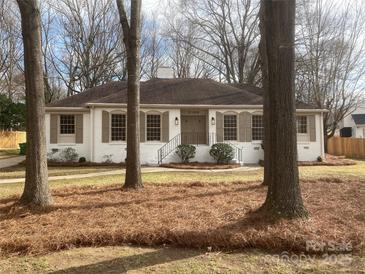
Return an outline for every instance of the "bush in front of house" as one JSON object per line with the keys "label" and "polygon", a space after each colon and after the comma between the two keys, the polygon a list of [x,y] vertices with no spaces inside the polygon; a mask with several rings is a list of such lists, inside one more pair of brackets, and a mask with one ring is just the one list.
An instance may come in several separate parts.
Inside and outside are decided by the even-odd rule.
{"label": "bush in front of house", "polygon": [[86,162],[86,158],[84,157],[80,157],[78,161],[80,163],[85,163]]}
{"label": "bush in front of house", "polygon": [[228,144],[222,143],[218,143],[213,145],[212,146],[210,150],[210,155],[215,159],[218,164],[227,164],[234,159],[234,151],[232,147]]}
{"label": "bush in front of house", "polygon": [[192,145],[188,144],[181,144],[183,145],[179,145],[176,150],[176,154],[179,156],[183,163],[189,163],[189,160],[195,157],[196,153],[196,147]]}
{"label": "bush in front of house", "polygon": [[20,152],[18,153],[21,155],[26,155],[26,143],[19,143]]}
{"label": "bush in front of house", "polygon": [[112,164],[113,162],[113,154],[108,154],[110,155],[104,155],[103,158],[103,163],[106,164]]}
{"label": "bush in front of house", "polygon": [[56,151],[52,151],[52,152],[47,153],[47,160],[50,162],[58,162],[60,161],[58,157],[57,158],[57,153]]}
{"label": "bush in front of house", "polygon": [[67,147],[60,152],[58,156],[58,159],[63,162],[74,162],[78,161],[79,156],[75,149],[70,147]]}

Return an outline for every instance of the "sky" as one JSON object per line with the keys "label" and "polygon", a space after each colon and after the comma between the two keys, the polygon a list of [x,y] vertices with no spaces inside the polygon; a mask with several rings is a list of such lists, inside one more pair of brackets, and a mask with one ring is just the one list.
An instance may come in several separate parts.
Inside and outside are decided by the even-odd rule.
{"label": "sky", "polygon": [[[142,9],[144,13],[148,15],[155,14],[159,15],[160,14],[165,10],[170,0],[142,0]],[[341,6],[345,7],[348,4],[353,5],[360,4],[365,2],[365,0],[323,0],[324,3],[335,4],[337,8],[341,8]],[[364,94],[365,96],[365,92],[364,90]]]}
{"label": "sky", "polygon": [[155,1],[157,0],[142,0],[142,8],[145,12],[149,12],[152,9],[156,9],[159,3],[157,2],[161,2],[159,0]]}
{"label": "sky", "polygon": [[144,12],[148,13],[153,12],[157,12],[163,8],[163,6],[167,4],[167,0],[142,0],[142,8]]}
{"label": "sky", "polygon": [[[151,11],[158,11],[162,9],[167,4],[168,0],[142,0],[142,8],[145,12],[149,13]],[[365,0],[322,0],[325,2],[333,3],[337,4],[346,5],[346,1],[347,2],[351,4],[360,3],[364,1]]]}

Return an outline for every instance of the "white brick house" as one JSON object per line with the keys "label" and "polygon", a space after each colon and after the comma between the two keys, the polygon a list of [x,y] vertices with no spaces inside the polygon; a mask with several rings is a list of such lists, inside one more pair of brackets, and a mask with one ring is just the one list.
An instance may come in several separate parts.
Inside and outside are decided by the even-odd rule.
{"label": "white brick house", "polygon": [[361,138],[365,138],[365,104],[361,104],[355,109],[347,116],[339,124],[341,136],[346,137]]}
{"label": "white brick house", "polygon": [[[235,148],[236,160],[246,164],[254,164],[263,159],[263,150],[261,145],[263,137],[262,114],[262,89],[250,87],[239,88],[226,84],[219,83],[212,80],[196,79],[156,79],[141,83],[141,164],[156,165],[160,163],[175,162],[179,161],[174,152],[178,144],[185,143],[196,145],[197,149],[196,158],[192,161],[207,162],[214,161],[209,154],[210,145],[221,142],[229,143]],[[97,87],[55,103],[46,108],[47,143],[48,151],[55,153],[67,147],[72,147],[76,149],[80,157],[84,157],[89,161],[102,163],[108,156],[115,162],[123,162],[126,157],[126,97],[127,91],[125,82],[113,82],[102,86]],[[323,126],[323,114],[324,110],[314,109],[300,102],[297,106],[298,155],[299,161],[315,161],[319,155],[324,157]]]}

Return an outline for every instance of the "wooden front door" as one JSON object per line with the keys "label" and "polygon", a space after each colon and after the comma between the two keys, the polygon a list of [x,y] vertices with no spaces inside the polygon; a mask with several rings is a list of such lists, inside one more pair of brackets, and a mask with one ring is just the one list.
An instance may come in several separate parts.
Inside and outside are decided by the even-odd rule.
{"label": "wooden front door", "polygon": [[197,144],[195,145],[202,144],[206,144],[208,143],[207,136],[207,116],[201,115],[187,115],[181,117],[181,138],[182,144]]}

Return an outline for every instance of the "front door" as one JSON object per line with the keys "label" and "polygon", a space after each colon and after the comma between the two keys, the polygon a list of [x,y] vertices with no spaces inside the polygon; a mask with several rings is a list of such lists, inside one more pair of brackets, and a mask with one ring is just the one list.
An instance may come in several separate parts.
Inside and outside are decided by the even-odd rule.
{"label": "front door", "polygon": [[181,117],[181,140],[182,144],[197,144],[195,145],[202,144],[207,144],[207,134],[206,130],[207,126],[207,116],[203,115],[185,115]]}

